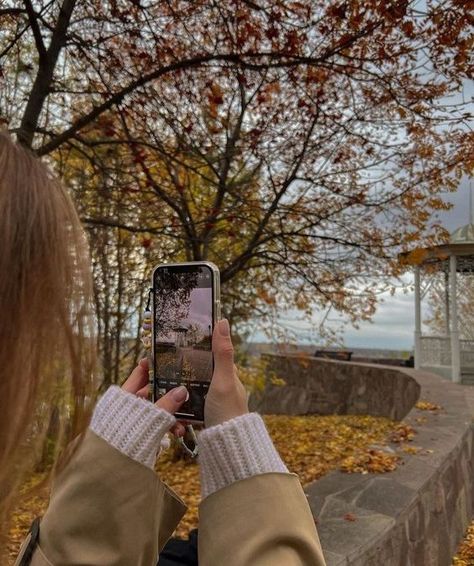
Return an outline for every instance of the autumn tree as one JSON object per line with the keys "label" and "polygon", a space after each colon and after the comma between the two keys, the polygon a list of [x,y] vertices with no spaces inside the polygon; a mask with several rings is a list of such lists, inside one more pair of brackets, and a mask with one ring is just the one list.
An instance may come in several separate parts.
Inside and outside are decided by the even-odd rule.
{"label": "autumn tree", "polygon": [[[371,95],[381,103],[396,100],[411,116],[414,107],[422,117],[433,99],[454,90],[469,70],[472,38],[469,34],[472,15],[465,3],[453,0],[447,2],[427,1],[425,10],[418,2],[402,1],[362,0],[350,2],[249,2],[245,0],[228,0],[224,2],[162,2],[79,0],[24,1],[4,0],[1,9],[0,59],[3,85],[2,117],[26,145],[35,145],[39,154],[45,154],[76,138],[77,134],[104,113],[132,100],[145,102],[148,85],[165,92],[169,81],[175,82],[199,69],[205,69],[208,78],[230,68],[266,73],[270,69],[281,69],[301,95],[309,81],[319,85],[312,94],[327,95],[327,74],[365,80],[367,88],[378,87]],[[405,87],[405,96],[399,96],[399,87]],[[318,102],[318,96],[309,105]]]}
{"label": "autumn tree", "polygon": [[[159,235],[164,224],[175,239],[176,258],[190,260],[211,259],[220,265],[226,308],[240,322],[259,313],[267,316],[281,306],[303,310],[310,314],[315,302],[322,308],[332,307],[349,315],[353,321],[373,315],[380,284],[374,277],[398,273],[397,252],[417,244],[439,242],[445,235],[430,212],[446,206],[438,196],[440,189],[454,189],[462,169],[470,167],[469,156],[453,141],[467,139],[462,129],[464,116],[444,119],[461,127],[445,133],[440,125],[442,105],[439,100],[417,125],[406,119],[408,111],[391,98],[382,103],[376,93],[382,87],[376,79],[370,89],[365,78],[326,75],[324,86],[334,95],[313,106],[309,97],[313,88],[321,90],[321,79],[314,84],[306,78],[305,89],[294,95],[299,83],[292,76],[271,68],[264,74],[227,68],[216,80],[195,70],[188,83],[182,76],[177,84],[169,83],[165,94],[149,89],[145,105],[123,106],[114,126],[115,139],[82,139],[90,147],[104,147],[122,140],[130,147],[127,171],[135,169],[137,183],[144,188],[142,227]],[[130,231],[136,228],[132,217],[128,224]],[[110,223],[110,219],[95,218],[96,222]],[[160,236],[154,239],[160,248]],[[397,95],[405,96],[404,88]]]}
{"label": "autumn tree", "polygon": [[190,273],[184,278],[178,273],[161,273],[159,287],[156,291],[154,299],[155,303],[156,323],[160,330],[161,336],[166,336],[173,333],[180,324],[182,320],[188,317],[191,304],[191,293],[193,289],[197,287],[198,273]]}
{"label": "autumn tree", "polygon": [[[239,312],[240,321],[260,310],[264,316],[277,307],[298,308],[310,313],[314,304],[346,312],[354,321],[373,314],[379,286],[374,276],[397,274],[396,253],[411,246],[436,244],[446,236],[430,213],[444,206],[437,193],[455,189],[462,172],[472,168],[473,160],[465,106],[450,101],[471,73],[472,16],[466,4],[457,0],[425,2],[362,0],[350,2],[182,2],[65,2],[5,3],[0,49],[3,72],[2,116],[22,142],[60,162],[71,148],[89,155],[112,145],[124,145],[121,178],[133,178],[136,192],[133,208],[123,206],[120,218],[109,209],[84,211],[88,224],[154,237],[152,249],[162,255],[165,248],[189,259],[214,259],[220,265],[230,312]],[[124,190],[117,197],[130,202]]]}
{"label": "autumn tree", "polygon": [[140,338],[140,329],[142,314],[146,304],[152,265],[148,252],[149,240],[141,233],[133,233],[120,227],[121,218],[129,217],[134,209],[137,214],[135,221],[139,224],[140,212],[134,200],[134,189],[131,179],[124,175],[121,165],[122,154],[118,145],[95,152],[93,157],[74,148],[62,152],[56,163],[57,168],[74,194],[81,216],[113,217],[117,226],[104,227],[91,222],[85,224],[89,239],[93,271],[95,309],[97,320],[98,351],[101,357],[101,371],[104,387],[112,383],[116,383],[134,367],[142,353]]}

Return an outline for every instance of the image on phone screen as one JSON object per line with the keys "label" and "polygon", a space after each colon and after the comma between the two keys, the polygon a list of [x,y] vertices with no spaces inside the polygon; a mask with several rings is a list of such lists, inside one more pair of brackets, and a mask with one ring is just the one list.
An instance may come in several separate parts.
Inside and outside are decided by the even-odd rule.
{"label": "image on phone screen", "polygon": [[180,385],[185,385],[189,393],[189,398],[176,415],[180,418],[188,418],[194,420],[204,420],[204,403],[212,375],[213,368],[212,347],[213,315],[213,275],[210,267],[203,266],[179,266],[161,267],[156,270],[154,276],[154,375],[155,399],[159,398],[169,390]]}

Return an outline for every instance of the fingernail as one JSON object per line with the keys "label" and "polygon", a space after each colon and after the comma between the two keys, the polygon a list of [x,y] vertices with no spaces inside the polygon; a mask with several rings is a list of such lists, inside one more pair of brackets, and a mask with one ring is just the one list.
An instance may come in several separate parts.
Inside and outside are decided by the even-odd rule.
{"label": "fingernail", "polygon": [[173,389],[171,392],[173,399],[177,402],[181,402],[185,401],[188,395],[188,392],[185,386],[180,386],[180,387]]}
{"label": "fingernail", "polygon": [[225,336],[229,336],[230,334],[230,332],[229,323],[227,319],[223,319],[219,321],[219,331],[220,335]]}

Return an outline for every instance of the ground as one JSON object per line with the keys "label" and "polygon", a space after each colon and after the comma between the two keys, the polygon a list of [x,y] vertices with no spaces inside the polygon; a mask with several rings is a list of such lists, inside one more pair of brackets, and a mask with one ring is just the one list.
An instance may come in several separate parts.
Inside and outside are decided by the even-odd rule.
{"label": "ground", "polygon": [[474,566],[474,522],[473,520],[467,530],[465,538],[461,544],[456,555],[453,559],[453,566]]}
{"label": "ground", "polygon": [[[339,468],[346,472],[379,473],[389,472],[397,466],[398,454],[384,451],[384,444],[389,441],[397,443],[402,451],[410,451],[410,442],[415,433],[409,426],[378,417],[344,415],[340,416],[306,416],[302,417],[280,416],[266,416],[265,421],[274,442],[289,470],[298,474],[303,484],[307,484],[332,470]],[[160,456],[157,469],[163,480],[183,497],[189,508],[175,535],[185,537],[189,530],[197,526],[197,507],[200,495],[198,467],[196,463],[183,460],[174,461],[172,449]],[[19,545],[34,517],[41,515],[47,505],[48,485],[41,486],[32,494],[27,491],[44,478],[37,474],[23,489],[24,496],[13,517],[9,548],[12,558],[16,555]],[[453,566],[474,566],[474,525],[473,521],[462,546],[453,561]],[[346,520],[356,520],[348,516]]]}

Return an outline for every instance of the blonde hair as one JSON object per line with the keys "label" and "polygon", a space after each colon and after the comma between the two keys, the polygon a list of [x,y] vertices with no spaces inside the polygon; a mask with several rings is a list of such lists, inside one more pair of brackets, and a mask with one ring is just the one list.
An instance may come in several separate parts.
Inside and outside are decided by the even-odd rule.
{"label": "blonde hair", "polygon": [[[29,151],[13,142],[7,133],[0,131],[0,535],[5,536],[5,530],[12,508],[15,490],[24,472],[30,471],[41,453],[52,410],[62,415],[54,444],[59,447],[83,430],[87,424],[94,390],[94,358],[95,340],[93,332],[92,287],[87,242],[73,203],[67,192],[47,167]],[[0,548],[5,547],[0,537]]]}

